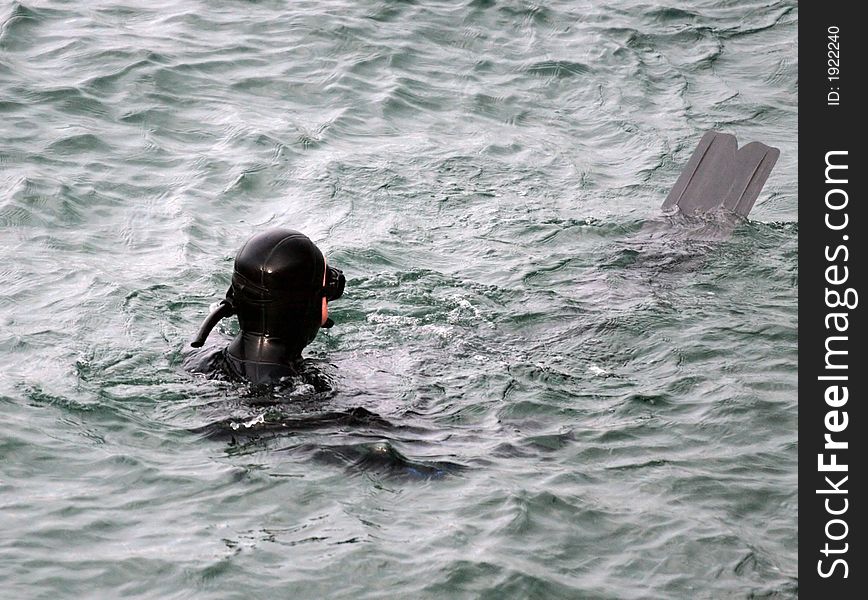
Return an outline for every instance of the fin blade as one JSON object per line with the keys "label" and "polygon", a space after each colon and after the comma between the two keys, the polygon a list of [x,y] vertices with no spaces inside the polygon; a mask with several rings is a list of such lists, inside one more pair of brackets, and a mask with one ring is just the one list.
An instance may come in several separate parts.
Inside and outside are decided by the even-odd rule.
{"label": "fin blade", "polygon": [[734,135],[708,131],[703,136],[699,144],[661,207],[666,210],[677,206],[681,212],[690,215],[712,212],[722,207],[743,217],[747,217],[775,164],[780,153],[778,149],[755,141],[739,149]]}
{"label": "fin blade", "polygon": [[752,142],[740,150],[737,156],[738,161],[737,176],[724,203],[725,208],[743,217],[747,217],[766,182],[780,154],[780,150],[757,142]]}
{"label": "fin blade", "polygon": [[663,204],[661,209],[666,210],[676,206],[680,206],[683,200],[687,203],[693,198],[697,196],[697,188],[701,186],[702,175],[706,172],[712,172],[720,157],[720,149],[730,145],[736,145],[734,136],[709,131],[704,134],[695,150]]}

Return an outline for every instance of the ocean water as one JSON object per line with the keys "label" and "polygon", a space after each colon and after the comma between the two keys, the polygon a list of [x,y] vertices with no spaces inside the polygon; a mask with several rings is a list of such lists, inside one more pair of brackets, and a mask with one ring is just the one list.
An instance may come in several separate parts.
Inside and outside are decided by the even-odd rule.
{"label": "ocean water", "polygon": [[[707,0],[678,3],[495,0],[387,1],[4,1],[0,2],[0,416],[0,595],[4,598],[595,598],[789,598],[797,596],[797,2]],[[190,374],[182,368],[188,341],[229,282],[233,255],[247,237],[275,224],[306,232],[348,276],[347,293],[330,307],[337,327],[319,335],[307,352],[332,391],[254,389]],[[782,155],[750,218],[727,235],[695,235],[711,228],[660,215],[660,205],[705,129],[775,145]],[[225,344],[238,325],[226,320],[212,334],[212,344]]]}

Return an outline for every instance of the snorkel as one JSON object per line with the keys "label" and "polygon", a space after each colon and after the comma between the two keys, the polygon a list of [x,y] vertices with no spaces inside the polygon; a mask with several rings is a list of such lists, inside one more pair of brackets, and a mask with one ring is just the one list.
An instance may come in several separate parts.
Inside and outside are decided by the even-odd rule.
{"label": "snorkel", "polygon": [[195,337],[189,344],[194,348],[199,348],[203,346],[211,331],[221,319],[230,317],[235,314],[233,305],[229,297],[231,293],[232,287],[227,292],[227,297],[220,301],[218,305],[213,309],[203,322],[198,331]]}

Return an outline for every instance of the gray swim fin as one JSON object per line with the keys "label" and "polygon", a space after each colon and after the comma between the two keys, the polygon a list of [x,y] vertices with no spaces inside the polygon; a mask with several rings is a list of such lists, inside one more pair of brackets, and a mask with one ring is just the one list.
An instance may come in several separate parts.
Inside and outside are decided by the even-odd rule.
{"label": "gray swim fin", "polygon": [[736,139],[733,135],[707,131],[661,207],[665,210],[677,207],[685,215],[697,215],[712,212],[722,208],[743,217],[747,217],[775,164],[780,154],[779,149],[757,142],[751,142],[739,150]]}

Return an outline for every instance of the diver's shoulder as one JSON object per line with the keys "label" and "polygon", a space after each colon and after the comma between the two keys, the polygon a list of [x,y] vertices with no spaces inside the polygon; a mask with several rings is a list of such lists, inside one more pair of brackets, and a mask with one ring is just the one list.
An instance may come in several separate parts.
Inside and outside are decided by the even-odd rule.
{"label": "diver's shoulder", "polygon": [[184,356],[182,364],[186,370],[192,373],[205,375],[209,377],[218,377],[226,375],[226,370],[225,366],[226,360],[226,348],[223,346],[209,346],[191,350]]}

